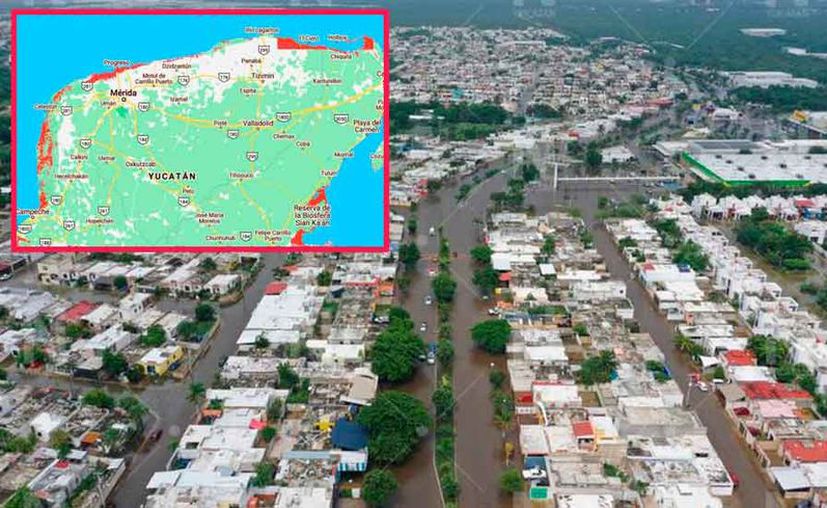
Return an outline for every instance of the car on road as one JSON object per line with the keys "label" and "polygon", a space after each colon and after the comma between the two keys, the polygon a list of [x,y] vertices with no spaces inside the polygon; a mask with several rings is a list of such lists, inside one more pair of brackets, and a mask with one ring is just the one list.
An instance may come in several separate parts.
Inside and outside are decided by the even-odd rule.
{"label": "car on road", "polygon": [[422,322],[420,326],[419,331],[423,333],[427,332],[427,324],[426,322]]}
{"label": "car on road", "polygon": [[426,305],[431,305],[433,302],[433,300],[431,296],[430,295],[426,295],[424,299],[425,306]]}
{"label": "car on road", "polygon": [[435,236],[435,232],[436,232],[434,227],[433,226],[429,228],[429,236]]}
{"label": "car on road", "polygon": [[496,307],[492,307],[487,310],[488,315],[493,316],[497,316],[499,315],[499,311]]}
{"label": "car on road", "polygon": [[436,269],[433,267],[429,267],[428,271],[428,275],[433,278],[436,274]]}
{"label": "car on road", "polygon": [[429,343],[428,347],[427,356],[426,356],[428,365],[429,364],[433,364],[435,363],[436,353],[436,344],[432,342],[433,343]]}
{"label": "car on road", "polygon": [[731,469],[727,468],[727,471],[732,481],[734,489],[735,488],[737,488],[740,484],[740,479],[738,475],[734,472]]}
{"label": "car on road", "polygon": [[152,442],[158,442],[160,439],[162,435],[163,431],[162,429],[156,429],[155,431],[151,433],[149,437]]}

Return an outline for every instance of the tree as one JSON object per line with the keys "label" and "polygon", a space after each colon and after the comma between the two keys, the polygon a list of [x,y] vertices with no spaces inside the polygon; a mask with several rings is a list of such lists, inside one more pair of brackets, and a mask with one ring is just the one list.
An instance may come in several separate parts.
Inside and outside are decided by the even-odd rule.
{"label": "tree", "polygon": [[144,373],[141,367],[137,365],[130,367],[126,374],[127,379],[129,383],[136,384],[140,383],[144,377]]}
{"label": "tree", "polygon": [[9,498],[3,506],[3,508],[42,508],[43,505],[40,499],[26,486],[24,486],[15,491],[13,495]]}
{"label": "tree", "polygon": [[500,390],[505,381],[506,377],[502,370],[498,368],[493,368],[489,373],[489,380],[494,390]]}
{"label": "tree", "polygon": [[278,388],[290,390],[299,385],[301,381],[300,376],[294,371],[290,365],[286,363],[279,364],[277,371],[278,373]]}
{"label": "tree", "polygon": [[140,340],[141,344],[147,347],[161,347],[166,341],[166,332],[160,325],[154,324],[147,329],[145,334],[141,336]]}
{"label": "tree", "polygon": [[529,163],[521,165],[520,170],[520,176],[524,182],[530,182],[539,179],[540,175],[540,172],[536,166],[532,163]]}
{"label": "tree", "polygon": [[376,507],[385,506],[396,491],[398,487],[397,481],[392,473],[385,469],[374,469],[366,474],[362,490],[362,498],[369,506]]}
{"label": "tree", "polygon": [[432,287],[437,301],[441,303],[448,303],[453,300],[457,284],[450,275],[450,274],[442,270],[432,281]]}
{"label": "tree", "polygon": [[594,170],[600,167],[603,161],[602,155],[598,147],[594,144],[589,144],[586,151],[585,160],[586,167],[591,170]]}
{"label": "tree", "polygon": [[265,487],[273,484],[273,479],[275,475],[275,468],[273,464],[268,462],[261,462],[256,467],[255,474],[250,483],[255,487]]}
{"label": "tree", "polygon": [[197,405],[204,401],[206,397],[206,389],[202,382],[190,383],[187,398],[189,402]]}
{"label": "tree", "polygon": [[65,336],[70,339],[87,338],[92,336],[92,331],[86,326],[80,323],[68,323],[65,327],[64,332]]}
{"label": "tree", "polygon": [[118,352],[113,352],[109,349],[105,349],[102,355],[102,368],[109,376],[116,377],[126,372],[129,368],[128,362],[123,354]]}
{"label": "tree", "polygon": [[332,282],[333,276],[332,272],[328,270],[324,270],[317,275],[316,281],[319,286],[330,286]]}
{"label": "tree", "polygon": [[544,238],[544,242],[542,248],[541,246],[541,251],[544,255],[549,256],[554,254],[556,246],[556,239],[553,235],[549,235]]}
{"label": "tree", "polygon": [[581,363],[581,369],[579,373],[580,383],[590,386],[591,385],[609,382],[612,374],[617,367],[617,361],[613,352],[604,350],[600,352],[598,356],[590,357]]}
{"label": "tree", "polygon": [[480,290],[482,294],[487,295],[491,293],[497,285],[499,280],[499,277],[496,271],[489,265],[484,266],[475,270],[473,276],[473,282]]}
{"label": "tree", "polygon": [[266,349],[270,346],[270,342],[268,338],[262,333],[255,337],[254,347],[257,349]]}
{"label": "tree", "polygon": [[508,468],[500,475],[500,489],[507,493],[515,493],[523,490],[523,479],[520,472],[515,468]]}
{"label": "tree", "polygon": [[432,394],[432,401],[434,405],[437,420],[449,420],[453,414],[454,400],[453,394],[450,382],[446,383],[442,383]]}
{"label": "tree", "polygon": [[268,443],[276,436],[277,432],[275,428],[269,426],[264,428],[261,431],[261,436],[264,441]]}
{"label": "tree", "polygon": [[49,437],[49,447],[57,451],[58,458],[63,459],[71,452],[72,444],[71,436],[64,430],[59,428],[52,431]]}
{"label": "tree", "polygon": [[442,338],[437,341],[437,348],[436,355],[437,359],[444,368],[449,366],[452,362],[454,357],[454,348],[452,343],[449,339]]}
{"label": "tree", "polygon": [[511,326],[507,321],[500,319],[491,319],[476,324],[471,330],[471,336],[473,341],[480,347],[486,351],[493,354],[499,354],[504,353],[511,334]]}
{"label": "tree", "polygon": [[399,391],[390,390],[380,393],[370,406],[362,408],[358,416],[358,422],[367,428],[369,435],[369,447],[373,459],[378,464],[396,464],[404,462],[413,451],[417,443],[427,435],[431,422],[430,414],[420,400],[410,395]]}
{"label": "tree", "polygon": [[217,265],[215,261],[212,257],[205,257],[200,261],[199,265],[199,269],[204,272],[211,272],[217,270]]}
{"label": "tree", "polygon": [[124,410],[136,426],[141,433],[144,425],[143,420],[148,413],[148,409],[138,398],[132,395],[126,395],[117,400],[117,406]]}
{"label": "tree", "polygon": [[123,275],[118,275],[113,278],[113,285],[117,290],[122,291],[126,290],[128,287],[128,282],[127,278]]}
{"label": "tree", "polygon": [[201,322],[209,322],[215,320],[215,308],[211,305],[207,303],[199,303],[195,309],[195,313],[196,321]]}
{"label": "tree", "polygon": [[399,248],[398,254],[400,262],[402,262],[406,269],[409,270],[415,267],[421,256],[418,246],[415,243],[411,242],[406,244],[402,244]]}
{"label": "tree", "polygon": [[407,219],[407,227],[409,234],[413,235],[417,233],[416,232],[418,228],[418,223],[416,217],[412,216]]}
{"label": "tree", "polygon": [[371,350],[371,360],[372,370],[382,381],[399,382],[406,381],[412,377],[419,358],[423,353],[425,346],[421,338],[413,332],[412,328],[403,322],[398,321],[379,334]]}
{"label": "tree", "polygon": [[115,399],[102,389],[94,388],[85,393],[82,399],[83,403],[89,405],[100,408],[111,409],[115,407]]}
{"label": "tree", "polygon": [[477,245],[471,249],[470,254],[472,259],[477,263],[481,265],[489,264],[491,261],[491,257],[493,252],[491,248],[487,245]]}

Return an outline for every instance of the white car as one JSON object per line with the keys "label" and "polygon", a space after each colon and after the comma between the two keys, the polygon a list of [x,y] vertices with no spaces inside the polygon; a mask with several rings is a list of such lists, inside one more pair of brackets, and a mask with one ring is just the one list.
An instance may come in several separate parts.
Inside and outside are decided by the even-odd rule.
{"label": "white car", "polygon": [[427,324],[426,322],[422,322],[420,326],[420,332],[424,333],[427,332]]}
{"label": "white car", "polygon": [[487,310],[488,315],[493,316],[497,316],[499,315],[499,311],[497,308],[493,307]]}
{"label": "white car", "polygon": [[426,305],[431,305],[433,301],[432,302],[432,298],[430,295],[426,295],[424,299],[425,306]]}

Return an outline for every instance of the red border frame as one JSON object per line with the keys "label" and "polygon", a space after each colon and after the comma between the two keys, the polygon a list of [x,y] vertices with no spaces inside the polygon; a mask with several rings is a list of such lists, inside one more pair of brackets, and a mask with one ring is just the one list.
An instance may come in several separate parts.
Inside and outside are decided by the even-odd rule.
{"label": "red border frame", "polygon": [[[316,9],[244,8],[240,9],[226,8],[194,9],[58,9],[23,8],[11,10],[11,153],[11,250],[16,253],[91,252],[261,252],[265,253],[290,252],[361,252],[384,253],[390,251],[390,144],[389,91],[390,55],[390,16],[388,10],[379,8],[365,9]],[[379,246],[271,246],[218,246],[214,247],[200,246],[157,246],[153,247],[129,246],[118,247],[104,246],[88,246],[84,247],[70,246],[25,246],[18,243],[16,221],[17,214],[16,191],[16,60],[16,32],[18,15],[109,15],[117,15],[379,15],[383,17],[384,85],[384,220],[383,245]]]}

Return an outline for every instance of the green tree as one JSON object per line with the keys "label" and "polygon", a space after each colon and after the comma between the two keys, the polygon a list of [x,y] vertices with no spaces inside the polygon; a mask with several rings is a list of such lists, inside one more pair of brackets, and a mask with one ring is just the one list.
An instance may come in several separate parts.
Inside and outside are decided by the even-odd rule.
{"label": "green tree", "polygon": [[255,487],[265,487],[273,484],[273,480],[275,475],[275,468],[273,464],[268,462],[261,462],[256,467],[255,474],[250,483]]}
{"label": "green tree", "polygon": [[199,269],[204,272],[211,272],[217,270],[217,265],[215,261],[212,257],[205,257],[200,261],[199,265]]}
{"label": "green tree", "polygon": [[140,340],[141,344],[147,347],[161,347],[166,341],[166,332],[160,325],[154,324],[147,329],[144,335],[141,336]]}
{"label": "green tree", "polygon": [[539,179],[540,175],[540,172],[536,166],[532,163],[529,163],[521,165],[520,170],[520,176],[524,182],[530,182]]}
{"label": "green tree", "polygon": [[555,254],[556,239],[553,235],[549,235],[544,238],[544,242],[542,248],[541,246],[541,251],[544,255],[549,256]]}
{"label": "green tree", "polygon": [[412,377],[419,358],[424,351],[425,346],[421,338],[414,333],[412,329],[404,324],[392,324],[378,336],[371,350],[371,363],[373,372],[382,380],[396,383],[408,380]]}
{"label": "green tree", "polygon": [[279,388],[291,390],[295,387],[299,386],[301,381],[300,377],[290,365],[286,363],[281,363],[278,367],[277,371],[278,373],[278,384]]}
{"label": "green tree", "polygon": [[364,483],[362,489],[362,498],[370,507],[379,507],[386,506],[398,488],[397,482],[393,474],[389,471],[385,469],[375,469],[368,472],[365,476]]}
{"label": "green tree", "polygon": [[124,355],[119,352],[113,352],[109,349],[103,350],[102,359],[102,368],[109,376],[114,377],[119,376],[127,371],[129,367],[128,363]]}
{"label": "green tree", "polygon": [[319,286],[330,286],[332,282],[333,276],[332,272],[328,271],[329,270],[325,270],[317,274],[316,281]]}
{"label": "green tree", "polygon": [[122,275],[118,275],[113,278],[113,285],[117,290],[122,291],[126,290],[128,287],[128,281],[126,277]]}
{"label": "green tree", "polygon": [[86,326],[80,323],[69,323],[65,326],[64,333],[67,338],[71,339],[88,338],[92,336],[92,331]]}
{"label": "green tree", "polygon": [[257,349],[266,349],[270,346],[270,342],[268,338],[262,333],[255,337],[254,347]]}
{"label": "green tree", "polygon": [[24,486],[15,491],[3,506],[6,508],[42,508],[43,504],[39,498],[26,486]]}
{"label": "green tree", "polygon": [[145,417],[148,413],[148,409],[138,398],[133,395],[125,395],[117,400],[117,406],[124,410],[138,429],[139,433],[143,431]]}
{"label": "green tree", "polygon": [[261,431],[261,436],[264,441],[268,443],[276,436],[277,432],[275,428],[269,426],[264,428]]}
{"label": "green tree", "polygon": [[51,432],[49,439],[49,447],[53,449],[57,452],[58,458],[63,459],[72,451],[72,442],[70,434],[62,429],[58,428]]}
{"label": "green tree", "polygon": [[416,234],[418,227],[418,223],[416,217],[412,216],[407,219],[407,224],[406,222],[408,232],[412,235]]}
{"label": "green tree", "polygon": [[598,147],[594,144],[589,144],[586,152],[585,159],[585,163],[588,169],[594,170],[600,167],[603,161],[602,155]]}
{"label": "green tree", "polygon": [[198,405],[204,401],[206,397],[206,389],[203,383],[198,382],[194,382],[189,385],[187,400],[191,403]]}
{"label": "green tree", "polygon": [[368,428],[369,438],[369,447],[374,461],[378,464],[396,464],[404,462],[413,451],[417,443],[426,436],[431,423],[431,419],[426,408],[417,398],[402,392],[390,390],[379,394],[370,406],[362,408],[358,416],[358,422]]}
{"label": "green tree", "polygon": [[415,243],[411,242],[406,244],[402,244],[399,248],[398,255],[400,260],[407,270],[414,268],[420,259],[420,252],[418,247]]}
{"label": "green tree", "polygon": [[472,259],[477,263],[481,265],[485,265],[491,263],[491,257],[493,252],[491,248],[487,245],[477,245],[471,249],[470,254]]}
{"label": "green tree", "polygon": [[436,355],[437,359],[444,368],[446,368],[451,365],[454,357],[454,348],[452,343],[449,339],[442,338],[437,341],[437,348]]}
{"label": "green tree", "polygon": [[442,270],[432,281],[432,287],[437,301],[441,303],[448,303],[452,301],[454,297],[457,285],[456,281],[454,281],[450,274]]}
{"label": "green tree", "polygon": [[83,403],[89,405],[100,408],[111,409],[115,407],[115,399],[102,389],[95,388],[86,392],[82,398]]}
{"label": "green tree", "polygon": [[441,383],[439,387],[432,393],[432,400],[435,409],[437,420],[450,420],[453,414],[454,400],[452,389],[450,383]]}
{"label": "green tree", "polygon": [[199,303],[195,309],[195,313],[196,321],[201,322],[209,322],[215,320],[215,308],[211,305],[207,303]]}
{"label": "green tree", "polygon": [[523,490],[523,479],[520,472],[515,468],[508,468],[500,475],[500,488],[503,492],[510,493],[515,493]]}
{"label": "green tree", "polygon": [[612,374],[617,367],[617,361],[613,351],[600,351],[598,356],[590,357],[582,362],[579,374],[579,380],[582,384],[590,386],[595,384],[606,383],[610,381]]}
{"label": "green tree", "polygon": [[497,272],[489,265],[482,267],[475,270],[473,276],[473,282],[479,289],[482,294],[486,295],[490,294],[497,286],[499,279]]}
{"label": "green tree", "polygon": [[506,379],[504,372],[498,368],[492,368],[489,373],[489,381],[494,389],[497,390],[501,389]]}
{"label": "green tree", "polygon": [[507,321],[500,319],[491,319],[476,324],[471,330],[471,338],[477,345],[489,353],[498,354],[504,353],[511,334],[511,326]]}

